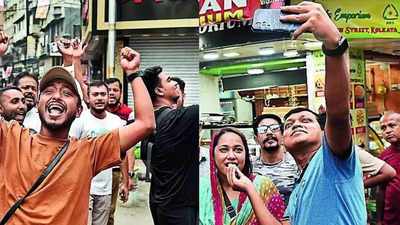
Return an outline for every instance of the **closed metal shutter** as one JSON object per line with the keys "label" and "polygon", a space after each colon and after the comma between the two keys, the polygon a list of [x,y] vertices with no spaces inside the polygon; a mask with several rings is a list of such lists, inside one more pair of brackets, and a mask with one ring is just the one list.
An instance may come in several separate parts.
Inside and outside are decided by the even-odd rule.
{"label": "closed metal shutter", "polygon": [[[187,106],[195,104],[199,104],[200,92],[199,65],[199,49],[198,35],[192,35],[188,36],[151,37],[132,37],[129,41],[129,46],[137,51],[141,54],[141,65],[140,67],[142,70],[148,67],[160,65],[166,73],[170,75],[178,77],[184,80],[186,84],[185,89],[186,96],[184,105]],[[131,88],[129,85],[128,92],[128,106],[133,108],[133,98]]]}

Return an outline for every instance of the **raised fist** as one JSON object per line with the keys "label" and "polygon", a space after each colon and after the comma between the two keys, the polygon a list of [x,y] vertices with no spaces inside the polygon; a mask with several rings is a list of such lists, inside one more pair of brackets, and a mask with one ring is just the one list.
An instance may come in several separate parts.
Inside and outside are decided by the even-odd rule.
{"label": "raised fist", "polygon": [[56,36],[56,41],[59,52],[62,54],[64,58],[69,57],[82,57],[85,52],[87,46],[84,46],[85,42],[85,41],[80,42],[80,40],[78,39],[73,39],[71,40],[63,38],[59,38],[59,36]]}
{"label": "raised fist", "polygon": [[9,36],[4,33],[5,32],[0,32],[0,56],[3,56],[7,50],[10,42],[12,38],[12,36]]}
{"label": "raised fist", "polygon": [[122,68],[125,72],[128,75],[135,72],[139,70],[140,62],[140,54],[132,49],[128,47],[123,47],[125,48],[121,49],[120,55],[121,59],[121,66]]}

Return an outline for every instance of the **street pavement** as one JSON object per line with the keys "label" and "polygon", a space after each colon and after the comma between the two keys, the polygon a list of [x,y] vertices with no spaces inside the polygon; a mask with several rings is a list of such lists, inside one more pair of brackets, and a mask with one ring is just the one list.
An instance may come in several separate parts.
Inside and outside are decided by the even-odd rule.
{"label": "street pavement", "polygon": [[[123,203],[118,199],[115,218],[115,225],[153,225],[153,221],[151,215],[148,202],[149,197],[150,183],[143,181],[138,181],[137,191],[133,192],[130,192],[130,197],[127,203]],[[139,172],[145,174],[145,166],[141,160],[136,160],[135,164],[135,168],[139,168]]]}

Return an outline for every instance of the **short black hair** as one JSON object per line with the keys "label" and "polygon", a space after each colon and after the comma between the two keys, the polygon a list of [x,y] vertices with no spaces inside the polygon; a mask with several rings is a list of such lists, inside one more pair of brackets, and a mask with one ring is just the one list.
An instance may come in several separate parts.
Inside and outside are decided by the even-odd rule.
{"label": "short black hair", "polygon": [[120,90],[122,91],[122,85],[121,81],[117,78],[109,78],[105,80],[105,83],[108,85],[112,83],[118,82]]}
{"label": "short black hair", "polygon": [[305,111],[312,113],[315,116],[318,123],[321,129],[324,130],[324,123],[321,118],[320,115],[309,109],[307,108],[299,107],[294,109],[293,109],[286,113],[284,117],[284,121],[285,121],[293,114],[299,113]]}
{"label": "short black hair", "polygon": [[18,86],[20,79],[24,78],[25,77],[29,77],[33,78],[36,82],[37,86],[37,88],[39,84],[37,76],[36,76],[25,71],[26,72],[22,72],[17,75],[14,79],[13,84],[14,86]]}
{"label": "short black hair", "polygon": [[15,86],[6,86],[8,87],[1,88],[0,91],[0,96],[1,98],[4,93],[5,92],[9,90],[17,90],[21,92],[22,94],[22,90],[19,88]]}
{"label": "short black hair", "polygon": [[181,88],[182,93],[186,93],[184,91],[185,87],[185,83],[181,78],[177,77],[171,77],[171,80],[176,81],[179,86],[180,90]]}
{"label": "short black hair", "polygon": [[274,114],[263,114],[256,117],[253,122],[253,130],[255,135],[258,135],[258,131],[257,129],[259,125],[259,123],[263,120],[267,118],[273,119],[277,121],[281,129],[280,129],[282,134],[283,132],[282,125],[282,121],[280,117]]}
{"label": "short black hair", "polygon": [[102,86],[106,87],[107,92],[108,94],[108,87],[106,83],[104,81],[100,80],[94,80],[96,81],[91,81],[93,82],[89,83],[87,91],[89,96],[90,92],[90,88],[93,87],[98,87]]}
{"label": "short black hair", "polygon": [[142,78],[149,93],[151,98],[152,102],[154,102],[157,96],[154,89],[160,86],[161,82],[159,75],[162,71],[162,68],[159,66],[152,66],[154,67],[150,67],[144,70]]}

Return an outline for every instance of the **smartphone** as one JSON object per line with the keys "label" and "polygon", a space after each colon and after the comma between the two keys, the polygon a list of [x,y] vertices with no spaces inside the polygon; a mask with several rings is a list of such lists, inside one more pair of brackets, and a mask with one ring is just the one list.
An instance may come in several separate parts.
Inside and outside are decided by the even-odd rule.
{"label": "smartphone", "polygon": [[280,19],[281,16],[288,15],[279,9],[256,9],[254,13],[253,21],[252,26],[252,30],[256,32],[294,32],[297,28],[301,26],[301,23],[295,23],[281,22]]}

